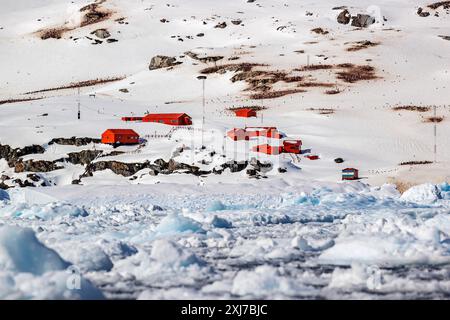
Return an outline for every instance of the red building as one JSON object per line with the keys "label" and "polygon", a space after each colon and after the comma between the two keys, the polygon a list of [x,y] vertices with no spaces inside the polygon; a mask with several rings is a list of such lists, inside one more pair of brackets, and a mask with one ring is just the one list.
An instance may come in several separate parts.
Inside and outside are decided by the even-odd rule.
{"label": "red building", "polygon": [[121,117],[122,121],[142,121],[143,119],[143,117],[122,117],[122,119]]}
{"label": "red building", "polygon": [[101,138],[102,143],[107,144],[138,144],[139,142],[139,136],[134,130],[128,129],[107,129],[102,135],[102,140]]}
{"label": "red building", "polygon": [[142,121],[145,122],[153,122],[170,125],[192,125],[192,121],[191,117],[184,113],[165,113],[163,114],[149,114],[143,117]]}
{"label": "red building", "polygon": [[242,129],[235,128],[227,132],[227,136],[233,140],[234,141],[250,140],[248,139],[250,138],[246,130]]}
{"label": "red building", "polygon": [[253,152],[266,153],[264,154],[273,155],[277,155],[283,152],[283,147],[279,146],[273,146],[266,144],[262,144],[264,145],[260,145],[253,147]]}
{"label": "red building", "polygon": [[300,154],[301,152],[302,141],[300,140],[286,140],[284,141],[283,142],[283,152],[285,153],[289,153]]}
{"label": "red building", "polygon": [[256,117],[257,115],[255,110],[248,108],[244,108],[240,109],[234,110],[236,116],[239,117],[246,117],[244,118]]}

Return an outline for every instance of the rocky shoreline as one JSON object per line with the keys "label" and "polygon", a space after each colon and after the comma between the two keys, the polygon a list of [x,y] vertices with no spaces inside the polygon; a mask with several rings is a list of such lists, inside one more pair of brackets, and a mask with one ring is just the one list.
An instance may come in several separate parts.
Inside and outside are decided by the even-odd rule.
{"label": "rocky shoreline", "polygon": [[[43,146],[37,145],[26,146],[21,148],[13,148],[8,145],[0,145],[0,159],[5,159],[9,167],[14,169],[14,173],[27,173],[26,179],[20,179],[3,175],[0,178],[0,189],[6,189],[16,187],[25,187],[48,186],[52,184],[41,174],[64,169],[66,163],[85,166],[85,171],[78,178],[73,180],[71,184],[81,184],[83,178],[92,177],[95,172],[109,169],[115,174],[135,180],[139,177],[135,176],[140,170],[148,169],[147,175],[156,176],[160,174],[164,175],[177,174],[189,174],[197,176],[203,176],[213,174],[220,175],[228,168],[232,174],[245,170],[249,177],[258,179],[264,177],[264,173],[272,169],[272,163],[262,163],[258,160],[254,159],[250,161],[228,161],[210,170],[201,170],[200,167],[178,162],[172,158],[167,161],[163,159],[158,159],[152,162],[148,161],[135,163],[129,163],[112,160],[104,161],[99,160],[99,158],[115,156],[124,153],[120,151],[105,152],[100,150],[83,150],[79,152],[68,153],[67,156],[52,161],[44,160],[23,160],[24,156],[35,154],[43,154],[46,150]],[[58,144],[62,145],[85,146],[92,143],[99,143],[99,139],[87,138],[56,138],[51,140],[48,145]],[[5,183],[7,181],[12,182],[15,186],[11,186]]]}

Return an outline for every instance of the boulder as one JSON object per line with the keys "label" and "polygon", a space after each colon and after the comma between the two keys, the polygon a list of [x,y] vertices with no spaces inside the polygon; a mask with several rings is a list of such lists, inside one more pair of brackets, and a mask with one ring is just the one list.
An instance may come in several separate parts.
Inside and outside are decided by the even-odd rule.
{"label": "boulder", "polygon": [[175,57],[171,57],[167,56],[157,55],[151,59],[150,66],[149,64],[149,69],[152,70],[163,68],[171,67],[179,64],[182,62],[177,62]]}
{"label": "boulder", "polygon": [[351,15],[349,11],[346,9],[339,14],[337,18],[337,22],[341,24],[349,24],[351,19]]}
{"label": "boulder", "polygon": [[368,27],[376,22],[376,19],[373,17],[369,15],[365,14],[357,14],[357,16],[352,17],[352,21],[351,25],[354,27],[359,27],[364,28]]}
{"label": "boulder", "polygon": [[423,10],[423,8],[419,7],[417,11],[417,14],[421,17],[426,17],[430,16],[430,13],[426,11]]}
{"label": "boulder", "polygon": [[227,27],[227,26],[226,22],[220,22],[222,23],[218,23],[214,28],[218,28],[223,29]]}
{"label": "boulder", "polygon": [[104,29],[98,29],[90,33],[101,39],[105,39],[110,37],[111,35],[108,30]]}

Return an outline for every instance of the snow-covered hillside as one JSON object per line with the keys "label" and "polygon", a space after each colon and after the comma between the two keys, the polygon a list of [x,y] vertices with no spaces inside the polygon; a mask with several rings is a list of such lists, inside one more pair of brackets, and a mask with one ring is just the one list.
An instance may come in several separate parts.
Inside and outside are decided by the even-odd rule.
{"label": "snow-covered hillside", "polygon": [[[136,298],[220,297],[287,298],[350,297],[369,297],[365,284],[382,274],[381,293],[394,297],[448,296],[447,262],[450,154],[450,2],[395,0],[368,1],[232,0],[213,5],[208,0],[71,0],[2,0],[0,18],[0,223],[8,224],[0,229],[0,289],[0,297],[94,298],[102,296]],[[264,155],[252,149],[261,144],[281,145],[283,140],[262,137],[236,142],[225,135],[231,128],[276,127],[289,139],[302,140],[302,154]],[[121,121],[121,117],[142,116],[147,113],[185,113],[192,117],[193,126],[174,127],[158,123]],[[109,128],[134,129],[141,137],[139,145],[113,147],[99,142],[102,133]],[[80,292],[64,291],[65,269],[72,264],[79,270],[86,288]],[[29,263],[13,252],[35,248],[52,257],[49,267],[36,272],[41,258]],[[341,183],[342,168],[359,168],[360,181]],[[231,109],[247,106],[257,110],[257,118],[237,118]],[[42,295],[34,289],[47,282],[57,283]],[[434,126],[437,130],[437,163],[434,156]],[[206,76],[204,109],[201,75]],[[27,287],[23,274],[32,279],[35,287]],[[418,273],[432,280],[426,287]],[[32,232],[8,226],[32,227]],[[18,244],[8,242],[11,235],[18,238]],[[76,116],[80,104],[81,120]]]}

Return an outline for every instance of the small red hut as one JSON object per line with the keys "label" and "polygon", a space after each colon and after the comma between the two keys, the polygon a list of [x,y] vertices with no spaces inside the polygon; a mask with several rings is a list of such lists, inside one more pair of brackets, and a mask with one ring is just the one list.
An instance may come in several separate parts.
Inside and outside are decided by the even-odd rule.
{"label": "small red hut", "polygon": [[134,130],[128,129],[107,129],[102,135],[101,139],[102,143],[107,144],[138,144],[139,142],[139,136]]}
{"label": "small red hut", "polygon": [[302,141],[300,140],[287,140],[283,141],[283,152],[286,153],[300,154],[301,152]]}
{"label": "small red hut", "polygon": [[246,117],[244,118],[256,117],[257,115],[255,110],[248,108],[241,108],[243,109],[238,109],[234,110],[236,117]]}
{"label": "small red hut", "polygon": [[145,122],[153,122],[170,125],[192,125],[192,120],[190,116],[184,113],[166,113],[162,114],[147,114],[147,115],[143,117],[142,121]]}
{"label": "small red hut", "polygon": [[352,168],[346,168],[342,170],[342,180],[358,180],[359,178],[359,173],[358,169]]}

